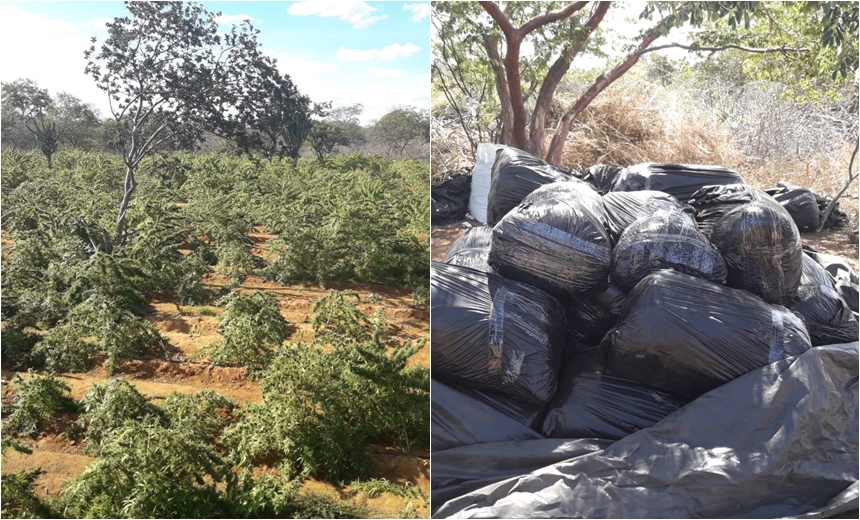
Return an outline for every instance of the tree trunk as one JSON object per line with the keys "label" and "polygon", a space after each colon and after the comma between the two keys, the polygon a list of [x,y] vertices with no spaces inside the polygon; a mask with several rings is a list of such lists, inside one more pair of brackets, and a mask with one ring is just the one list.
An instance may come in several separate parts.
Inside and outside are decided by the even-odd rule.
{"label": "tree trunk", "polygon": [[500,116],[502,129],[502,143],[510,145],[514,142],[513,133],[513,111],[511,101],[511,97],[503,64],[498,49],[498,38],[494,37],[486,39],[484,43],[486,49],[495,73],[495,79],[497,94],[498,92],[501,108],[501,112]]}
{"label": "tree trunk", "polygon": [[635,51],[630,54],[618,65],[597,77],[585,93],[581,95],[570,109],[563,115],[555,130],[545,159],[548,163],[557,165],[560,163],[566,138],[574,121],[602,91],[622,76],[637,63],[643,52],[654,41],[662,35],[659,30],[663,23],[662,21],[646,35]]}
{"label": "tree trunk", "polygon": [[[120,245],[125,241],[127,234],[126,228],[127,224],[127,212],[137,186],[135,178],[135,167],[127,164],[127,168],[124,185],[124,192],[119,211],[116,223],[115,234],[112,245]],[[105,246],[107,254],[112,254],[112,247],[110,247],[111,242],[107,242]]]}

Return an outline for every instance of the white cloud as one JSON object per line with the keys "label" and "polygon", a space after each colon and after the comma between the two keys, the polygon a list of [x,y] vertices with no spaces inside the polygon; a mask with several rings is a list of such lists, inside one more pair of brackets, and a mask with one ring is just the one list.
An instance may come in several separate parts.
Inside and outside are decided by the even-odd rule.
{"label": "white cloud", "polygon": [[103,18],[98,18],[91,20],[88,22],[90,26],[100,29],[105,29],[105,25],[110,22],[113,22],[114,18],[105,17]]}
{"label": "white cloud", "polygon": [[382,68],[374,66],[370,66],[365,70],[374,76],[379,77],[384,77],[399,76],[407,74],[409,72],[401,69]]}
{"label": "white cloud", "polygon": [[429,3],[416,3],[412,4],[405,4],[403,7],[404,10],[407,10],[412,12],[411,20],[415,22],[419,22],[424,19],[429,17],[431,12],[431,8]]}
{"label": "white cloud", "polygon": [[337,59],[343,61],[363,62],[368,61],[392,61],[396,59],[410,56],[421,50],[420,47],[411,43],[403,45],[397,44],[392,44],[380,49],[359,50],[353,49],[340,48],[337,54]]}
{"label": "white cloud", "polygon": [[40,88],[46,89],[53,95],[65,91],[88,103],[94,104],[101,112],[102,117],[109,115],[108,98],[84,72],[86,64],[83,54],[90,45],[89,37],[104,34],[104,26],[93,27],[96,20],[85,22],[80,26],[64,20],[54,19],[20,10],[7,4],[0,4],[0,56],[0,81],[7,82],[25,78],[34,79]]}
{"label": "white cloud", "polygon": [[361,29],[370,26],[384,17],[372,15],[378,9],[363,1],[314,0],[316,1],[302,1],[293,3],[287,10],[288,14],[296,16],[307,16],[336,17],[349,23],[356,29]]}
{"label": "white cloud", "polygon": [[228,15],[222,14],[216,18],[216,22],[220,25],[228,25],[237,24],[242,22],[248,20],[255,24],[261,24],[264,22],[249,15],[244,14]]}

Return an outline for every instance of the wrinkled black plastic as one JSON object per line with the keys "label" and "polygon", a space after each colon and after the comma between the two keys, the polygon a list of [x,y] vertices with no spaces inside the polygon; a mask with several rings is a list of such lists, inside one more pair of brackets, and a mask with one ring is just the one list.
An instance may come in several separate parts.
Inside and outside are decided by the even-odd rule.
{"label": "wrinkled black plastic", "polygon": [[807,330],[801,319],[783,307],[768,304],[748,292],[719,285],[671,270],[662,270],[647,276],[630,293],[617,325],[603,339],[601,346],[605,359],[605,373],[638,382],[675,395],[692,399],[754,369],[789,356],[801,354],[811,346]]}
{"label": "wrinkled black plastic", "polygon": [[431,452],[440,451],[460,446],[514,440],[527,440],[543,438],[536,431],[483,400],[476,398],[445,384],[431,379]]}
{"label": "wrinkled black plastic", "polygon": [[561,373],[556,394],[548,406],[542,429],[543,436],[559,438],[593,438],[617,440],[641,429],[652,426],[684,405],[686,401],[636,382],[600,373],[600,366],[592,356],[582,355],[568,361]]}
{"label": "wrinkled black plastic", "polygon": [[543,186],[526,197],[520,205],[506,215],[494,228],[489,258],[490,265],[499,273],[509,278],[527,283],[564,297],[589,291],[605,282],[609,273],[611,257],[610,244],[605,225],[606,217],[600,197],[595,191],[581,183],[559,182]]}
{"label": "wrinkled black plastic", "polygon": [[456,175],[447,180],[431,187],[431,224],[445,224],[464,219],[469,207],[469,200],[471,188],[471,176],[465,175]]}
{"label": "wrinkled black plastic", "polygon": [[431,263],[431,368],[434,379],[460,387],[498,393],[507,397],[532,403],[543,404],[549,401],[555,392],[561,353],[564,346],[564,314],[558,300],[541,290],[494,274],[442,263]]}
{"label": "wrinkled black plastic", "polygon": [[487,225],[494,225],[511,210],[518,205],[529,194],[541,186],[559,181],[570,181],[577,182],[587,185],[578,179],[579,175],[551,165],[536,157],[521,150],[510,147],[504,147],[496,150],[496,159],[491,172],[491,184],[488,196],[487,217]]}
{"label": "wrinkled black plastic", "polygon": [[715,223],[710,236],[711,243],[720,251],[727,265],[727,284],[732,287],[744,289],[762,297],[767,302],[786,306],[796,294],[802,271],[802,245],[799,231],[788,213],[769,196],[765,195],[759,200],[733,209]]}
{"label": "wrinkled black plastic", "polygon": [[488,226],[479,226],[470,228],[455,241],[450,246],[446,256],[445,263],[467,267],[485,272],[489,272],[493,269],[488,265],[488,260],[493,228]]}
{"label": "wrinkled black plastic", "polygon": [[612,187],[612,191],[629,191],[652,190],[661,191],[672,195],[682,202],[688,201],[695,192],[704,186],[717,185],[743,184],[744,180],[737,172],[720,166],[704,165],[644,163],[629,167],[619,173]]}
{"label": "wrinkled black plastic", "polygon": [[610,192],[617,176],[624,169],[620,167],[602,164],[590,166],[583,175],[582,179],[590,184],[602,195]]}
{"label": "wrinkled black plastic", "polygon": [[797,226],[800,231],[816,231],[820,221],[820,216],[816,196],[814,192],[808,188],[780,183],[779,187],[765,190],[766,193],[771,196],[785,208]]}
{"label": "wrinkled black plastic", "polygon": [[803,515],[813,518],[831,517],[857,508],[858,452],[858,349],[856,343],[812,348],[798,357],[774,362],[732,381],[690,403],[652,427],[641,430],[606,447],[588,440],[551,439],[478,445],[434,453],[431,485],[433,517],[521,518],[768,518]]}
{"label": "wrinkled black plastic", "polygon": [[578,353],[598,345],[605,334],[615,325],[627,299],[627,293],[611,280],[605,289],[590,294],[582,298],[569,300],[565,308],[565,314],[567,322],[568,345],[565,353]]}
{"label": "wrinkled black plastic", "polygon": [[694,212],[691,207],[678,201],[675,197],[662,192],[647,190],[649,191],[617,192],[608,193],[601,198],[607,215],[607,223],[611,238],[616,242],[627,227],[640,218],[650,215],[660,210],[669,210],[681,212],[694,217]]}
{"label": "wrinkled black plastic", "polygon": [[813,347],[814,346],[853,341],[858,338],[858,321],[855,317],[837,289],[833,279],[813,258],[804,253],[801,282],[794,300],[787,307],[802,319],[807,327]]}
{"label": "wrinkled black plastic", "polygon": [[836,287],[844,300],[855,315],[858,313],[858,302],[860,291],[858,273],[851,268],[843,259],[837,256],[812,251],[807,253],[828,272],[834,281]]}
{"label": "wrinkled black plastic", "polygon": [[726,279],[726,265],[721,255],[697,229],[695,222],[689,215],[672,211],[659,211],[651,215],[643,217],[631,224],[624,232],[612,252],[612,278],[624,290],[628,291],[651,272],[661,269],[672,269],[716,283],[724,283]]}
{"label": "wrinkled black plastic", "polygon": [[705,186],[693,194],[689,200],[689,204],[694,210],[698,228],[706,237],[710,237],[711,231],[715,223],[730,211],[748,203],[760,200],[767,193],[754,187],[742,184]]}
{"label": "wrinkled black plastic", "polygon": [[[831,212],[826,218],[822,229],[839,229],[848,227],[850,220],[848,215],[845,211],[841,209],[839,202],[836,202]],[[814,192],[818,206],[820,219],[824,218],[824,214],[828,205],[833,199],[831,195],[821,192]]]}

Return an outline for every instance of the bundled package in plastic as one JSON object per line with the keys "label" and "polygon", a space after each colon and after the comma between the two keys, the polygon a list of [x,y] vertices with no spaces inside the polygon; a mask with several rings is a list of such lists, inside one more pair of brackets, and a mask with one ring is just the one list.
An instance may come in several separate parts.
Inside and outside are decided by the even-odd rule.
{"label": "bundled package in plastic", "polygon": [[737,207],[726,214],[715,223],[710,236],[711,243],[720,251],[727,265],[727,284],[732,287],[744,289],[760,296],[769,303],[787,305],[796,294],[802,271],[802,244],[798,228],[783,207],[765,194],[760,200]]}
{"label": "bundled package in plastic", "polygon": [[542,430],[543,436],[557,438],[595,438],[613,440],[620,439],[638,430],[652,426],[684,405],[686,401],[670,394],[643,385],[637,382],[602,374],[598,363],[590,355],[582,355],[570,360],[562,370],[556,395],[547,407]]}
{"label": "bundled package in plastic", "polygon": [[488,258],[492,235],[493,228],[488,226],[478,226],[470,228],[455,241],[451,245],[448,250],[445,263],[467,267],[486,272],[492,271],[488,263]]}
{"label": "bundled package in plastic", "polygon": [[727,213],[740,206],[760,200],[767,195],[763,190],[743,184],[706,186],[695,192],[688,201],[694,211],[698,229],[708,238],[715,223]]}
{"label": "bundled package in plastic", "polygon": [[698,190],[704,186],[717,185],[743,184],[745,180],[736,172],[721,166],[705,165],[645,163],[628,167],[618,174],[611,191],[629,191],[652,190],[661,191],[674,196],[680,201],[685,202]]}
{"label": "bundled package in plastic", "polygon": [[[496,159],[491,172],[491,186],[488,194],[487,213],[487,221],[488,225],[494,225],[528,195],[541,186],[560,181],[574,181],[579,182],[578,175],[552,165],[524,151],[510,147],[502,147],[496,151]],[[581,184],[588,186],[585,182]]]}
{"label": "bundled package in plastic", "polygon": [[857,314],[860,294],[860,279],[857,272],[843,259],[837,256],[811,250],[806,253],[823,267],[827,273],[831,276],[837,289],[853,313]]}
{"label": "bundled package in plastic", "polygon": [[462,220],[467,213],[471,186],[471,177],[466,175],[456,175],[447,180],[431,187],[431,224],[444,224]]}
{"label": "bundled package in plastic", "polygon": [[643,217],[632,224],[625,230],[612,252],[612,278],[624,290],[628,291],[651,272],[661,269],[672,269],[716,283],[724,283],[726,279],[726,265],[721,255],[697,229],[694,221],[689,215],[673,211],[659,211],[652,215]]}
{"label": "bundled package in plastic", "polygon": [[857,320],[837,289],[833,278],[811,257],[805,254],[802,259],[803,265],[800,285],[793,301],[787,307],[803,320],[809,332],[812,345],[816,346],[855,341],[860,333]]}
{"label": "bundled package in plastic", "polygon": [[477,148],[475,156],[476,162],[471,172],[472,179],[469,200],[469,211],[474,218],[484,224],[487,224],[487,208],[488,198],[491,182],[491,171],[496,158],[496,151],[505,146],[489,143],[480,143]]}
{"label": "bundled package in plastic", "polygon": [[548,402],[555,392],[561,353],[565,343],[564,314],[559,300],[540,289],[495,275],[459,266],[440,263],[431,263],[431,371],[435,379],[463,388],[492,392],[524,402],[542,404]]}
{"label": "bundled package in plastic", "polygon": [[816,196],[814,192],[808,188],[786,184],[787,183],[779,183],[779,187],[765,190],[765,192],[771,196],[784,207],[794,221],[800,231],[813,231],[817,230],[820,220],[819,210]]}
{"label": "bundled package in plastic", "polygon": [[601,351],[605,358],[605,373],[634,381],[688,399],[693,399],[743,374],[769,363],[802,353],[811,347],[808,331],[800,318],[781,306],[768,304],[749,292],[719,285],[672,270],[662,270],[651,274],[641,281],[630,293],[617,325],[605,336],[601,344]]}
{"label": "bundled package in plastic", "polygon": [[488,403],[431,378],[431,452],[444,450],[460,446],[494,442],[529,440],[543,438],[536,431]]}
{"label": "bundled package in plastic", "polygon": [[586,295],[581,298],[569,300],[565,308],[567,328],[568,344],[565,350],[565,354],[578,354],[599,344],[604,335],[615,325],[627,299],[627,293],[611,280],[605,289]]}
{"label": "bundled package in plastic", "polygon": [[600,196],[590,188],[579,182],[558,182],[539,188],[525,198],[520,205],[506,215],[494,228],[489,258],[490,265],[499,273],[509,278],[527,283],[564,297],[591,290],[606,282],[610,267],[611,249],[605,225],[606,218]]}
{"label": "bundled package in plastic", "polygon": [[649,190],[630,192],[611,192],[603,196],[602,200],[607,217],[607,225],[611,237],[615,243],[627,227],[640,218],[651,215],[660,210],[667,210],[681,212],[694,217],[694,212],[691,207],[678,201],[675,197],[662,192]]}
{"label": "bundled package in plastic", "polygon": [[588,168],[581,179],[591,184],[601,195],[610,192],[615,179],[623,169],[622,167],[602,164],[598,164]]}

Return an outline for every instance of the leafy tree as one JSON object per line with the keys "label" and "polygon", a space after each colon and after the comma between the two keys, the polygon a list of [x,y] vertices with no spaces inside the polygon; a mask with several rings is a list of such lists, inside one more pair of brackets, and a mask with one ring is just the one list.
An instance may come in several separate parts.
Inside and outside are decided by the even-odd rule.
{"label": "leafy tree", "polygon": [[360,117],[364,110],[364,106],[357,102],[356,104],[333,108],[329,110],[324,120],[340,128],[349,141],[349,146],[354,147],[362,147],[366,142],[365,130],[360,123]]}
{"label": "leafy tree", "polygon": [[33,80],[22,79],[9,83],[2,84],[3,109],[2,129],[4,142],[22,148],[36,147],[45,155],[49,169],[53,166],[52,159],[63,140],[75,146],[81,144],[87,136],[91,136],[99,124],[98,119],[93,108],[70,94],[62,92],[53,100],[47,90],[39,88]]}
{"label": "leafy tree", "polygon": [[[757,2],[650,2],[640,17],[653,21],[650,26],[632,39],[624,56],[616,63],[600,73],[569,107],[565,109],[556,126],[545,154],[544,142],[551,104],[557,87],[577,56],[594,49],[601,35],[601,26],[612,2],[529,2],[501,4],[485,1],[477,3],[435,3],[433,7],[440,22],[439,37],[444,42],[436,56],[450,61],[477,59],[492,72],[499,103],[503,142],[545,157],[551,163],[559,163],[567,135],[573,123],[598,95],[629,70],[647,53],[666,48],[681,48],[699,52],[717,52],[731,48],[758,54],[809,52],[810,48],[798,48],[790,38],[767,41],[768,47],[757,47],[725,42],[714,45],[672,43],[653,46],[656,40],[685,25],[700,27],[707,23],[722,24],[724,34],[740,27],[749,28],[754,20],[767,19],[770,4]],[[837,48],[839,71],[856,69],[856,58],[852,58],[847,36],[856,25],[856,3],[849,7],[836,2],[810,3],[805,9],[818,13],[822,36],[816,46]],[[458,90],[465,95],[472,93],[465,82],[452,81],[449,91]],[[526,41],[536,49],[532,57],[524,57],[521,50]],[[451,70],[450,63],[437,68]],[[529,100],[536,89],[533,105]],[[529,117],[527,106],[534,106]]]}
{"label": "leafy tree", "polygon": [[336,124],[323,121],[315,121],[308,136],[308,141],[315,153],[319,162],[323,163],[326,155],[333,153],[340,146],[349,146],[352,142],[344,128]]}
{"label": "leafy tree", "polygon": [[406,147],[415,140],[420,140],[424,142],[429,142],[429,134],[430,128],[428,112],[410,107],[400,107],[389,112],[376,121],[372,128],[372,132],[388,147],[389,156],[395,153],[401,157]]}
{"label": "leafy tree", "polygon": [[109,97],[114,144],[122,156],[126,171],[123,192],[112,236],[103,230],[102,248],[109,254],[135,233],[127,227],[129,208],[138,186],[136,174],[142,160],[156,151],[171,146],[187,146],[197,141],[216,110],[228,110],[231,98],[222,94],[225,89],[223,81],[242,76],[235,66],[261,59],[255,33],[249,23],[233,27],[228,35],[219,35],[216,15],[193,3],[161,2],[126,2],[131,17],[117,18],[106,24],[108,36],[98,47],[94,37],[92,46],[84,53],[87,63],[86,71]]}

